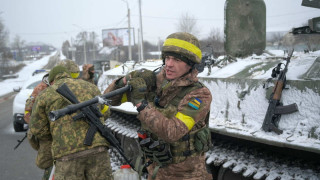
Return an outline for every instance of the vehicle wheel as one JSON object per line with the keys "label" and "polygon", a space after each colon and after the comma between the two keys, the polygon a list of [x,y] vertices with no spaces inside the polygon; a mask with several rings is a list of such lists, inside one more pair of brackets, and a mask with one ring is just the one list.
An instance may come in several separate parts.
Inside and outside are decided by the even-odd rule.
{"label": "vehicle wheel", "polygon": [[15,132],[20,132],[24,131],[24,125],[18,122],[17,121],[17,114],[15,114],[13,118],[14,118],[13,123],[14,128]]}
{"label": "vehicle wheel", "polygon": [[311,33],[311,29],[309,27],[304,30],[306,34],[310,34]]}
{"label": "vehicle wheel", "polygon": [[24,129],[23,124],[17,123],[18,122],[13,122],[13,124],[15,132],[20,132],[24,131]]}

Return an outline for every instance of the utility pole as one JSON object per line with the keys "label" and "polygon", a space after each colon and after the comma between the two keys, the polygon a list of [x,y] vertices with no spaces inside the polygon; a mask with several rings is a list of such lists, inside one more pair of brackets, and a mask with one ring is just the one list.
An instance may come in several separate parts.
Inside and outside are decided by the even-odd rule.
{"label": "utility pole", "polygon": [[139,0],[139,9],[140,23],[140,33],[141,45],[140,43],[141,47],[141,57],[140,61],[142,61],[143,63],[144,59],[144,55],[143,40],[143,35],[142,22],[141,7],[141,0]]}
{"label": "utility pole", "polygon": [[160,60],[161,58],[161,50],[160,45],[161,41],[159,36],[158,38],[158,54],[159,52],[158,56]]}
{"label": "utility pole", "polygon": [[92,33],[93,46],[92,50],[93,48],[93,60],[97,59],[95,57],[95,34],[93,31]]}
{"label": "utility pole", "polygon": [[85,30],[83,33],[83,39],[84,43],[83,41],[84,53],[84,64],[87,64],[86,51],[86,39]]}
{"label": "utility pole", "polygon": [[128,15],[127,13],[128,19],[128,39],[129,37],[128,44],[129,42],[128,47],[128,57],[129,59],[127,60],[132,60],[132,56],[131,43],[131,32],[130,17],[130,9],[127,1],[121,0],[127,4],[127,9]]}

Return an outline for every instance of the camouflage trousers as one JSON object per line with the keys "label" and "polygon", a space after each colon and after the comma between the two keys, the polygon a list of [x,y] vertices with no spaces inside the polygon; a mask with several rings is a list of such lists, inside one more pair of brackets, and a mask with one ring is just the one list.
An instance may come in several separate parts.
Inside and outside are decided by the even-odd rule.
{"label": "camouflage trousers", "polygon": [[66,161],[61,161],[57,160],[55,163],[56,169],[55,168],[54,179],[57,180],[113,180],[112,171],[110,161],[110,157],[108,152],[107,150],[105,151],[96,153]]}
{"label": "camouflage trousers", "polygon": [[148,174],[148,180],[212,180],[212,174],[209,174],[206,168],[205,161],[205,156],[203,153],[202,155],[193,157],[188,157],[185,161],[175,164],[170,164],[164,167],[160,168],[156,174],[156,176],[154,179],[152,178],[153,172],[154,171],[156,167],[156,163],[151,164],[148,168],[147,166]]}

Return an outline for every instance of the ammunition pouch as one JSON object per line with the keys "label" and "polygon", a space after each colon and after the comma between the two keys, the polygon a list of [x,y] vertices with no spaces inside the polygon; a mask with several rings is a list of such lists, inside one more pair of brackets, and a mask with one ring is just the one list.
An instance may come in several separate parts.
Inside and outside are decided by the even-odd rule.
{"label": "ammunition pouch", "polygon": [[211,139],[211,135],[210,131],[208,127],[204,127],[183,136],[179,141],[172,143],[167,143],[161,140],[156,141],[151,138],[150,134],[143,139],[139,138],[140,142],[139,142],[142,150],[146,159],[150,159],[154,162],[157,162],[162,168],[168,164],[174,164],[182,162],[188,157],[192,157],[197,156],[202,153],[207,152],[212,145]]}
{"label": "ammunition pouch", "polygon": [[205,127],[201,129],[196,133],[195,134],[195,138],[194,142],[195,150],[198,152],[207,152],[212,145],[211,139],[211,135],[210,131],[208,127]]}
{"label": "ammunition pouch", "polygon": [[172,163],[172,155],[170,149],[170,145],[161,140],[155,141],[150,138],[146,138],[139,142],[144,153],[145,158],[148,159],[152,160],[153,162],[157,162],[157,164],[161,167],[163,167],[171,163]]}

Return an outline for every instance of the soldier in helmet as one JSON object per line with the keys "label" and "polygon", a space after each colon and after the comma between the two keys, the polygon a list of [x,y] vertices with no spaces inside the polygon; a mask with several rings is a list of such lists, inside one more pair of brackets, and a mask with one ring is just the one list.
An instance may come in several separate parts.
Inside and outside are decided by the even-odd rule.
{"label": "soldier in helmet", "polygon": [[61,61],[56,65],[61,65],[65,67],[69,70],[71,77],[75,79],[79,77],[80,73],[80,71],[79,67],[75,62],[75,61],[68,59],[66,59]]}
{"label": "soldier in helmet", "polygon": [[197,77],[198,72],[194,65],[201,63],[201,56],[202,56],[198,39],[189,33],[177,32],[168,36],[163,45],[162,54],[164,65],[159,74],[155,75],[154,73],[147,70],[135,71],[124,77],[114,81],[105,91],[105,93],[128,84],[132,86],[132,91],[121,96],[115,97],[112,102],[115,106],[128,99],[136,106],[139,113],[137,117],[141,122],[141,129],[138,133],[143,156],[146,160],[146,164],[148,172],[148,179],[157,179],[161,180],[172,179],[178,180],[195,179],[212,179],[212,175],[206,171],[205,162],[205,153],[211,145],[210,132],[208,128],[209,113],[212,96],[208,88],[203,84],[199,82]]}
{"label": "soldier in helmet", "polygon": [[[50,173],[52,168],[53,162],[51,151],[51,141],[40,141],[32,135],[32,134],[29,129],[28,132],[28,140],[30,144],[38,153],[36,159],[36,165],[41,169],[45,169],[44,174],[42,179],[45,180],[49,179]],[[45,74],[42,80],[42,82],[35,87],[32,93],[26,101],[24,118],[25,122],[29,124],[33,106],[37,96],[38,96],[40,92],[41,92],[49,86],[50,86],[48,78],[49,74]],[[60,61],[58,64],[63,66],[67,68],[70,72],[70,76],[73,78],[78,78],[80,71],[78,66],[74,61],[67,59]]]}
{"label": "soldier in helmet", "polygon": [[80,78],[91,83],[95,84],[94,79],[94,73],[95,73],[94,69],[94,65],[92,64],[84,64],[82,68],[83,68],[82,77]]}
{"label": "soldier in helmet", "polygon": [[[32,107],[34,103],[36,96],[43,90],[49,86],[48,78],[49,74],[45,74],[43,78],[41,83],[35,87],[32,93],[26,101],[25,110],[24,119],[26,123],[29,123],[30,119],[30,116],[32,111]],[[70,74],[71,77],[75,79],[79,77],[80,71],[79,67],[74,61],[69,59],[66,59],[59,62],[58,65],[61,65],[65,67],[69,70]]]}
{"label": "soldier in helmet", "polygon": [[[70,73],[65,67],[58,65],[51,70],[48,78],[50,86],[43,91],[38,97],[35,102],[35,105],[31,116],[30,127],[31,133],[40,141],[51,142],[51,151],[55,166],[54,176],[55,180],[70,179],[95,179],[99,180],[112,179],[112,173],[108,151],[109,142],[98,133],[95,134],[91,146],[84,145],[84,141],[89,127],[88,123],[83,120],[74,121],[71,115],[64,116],[58,120],[53,122],[48,119],[48,113],[54,110],[60,109],[70,104],[70,102],[57,93],[56,89],[63,84],[67,84],[70,89],[81,103],[82,102],[93,98],[101,94],[98,88],[94,85],[85,81],[75,79],[71,78]],[[107,106],[101,106],[100,108],[102,114],[108,114],[109,111]],[[101,117],[101,121],[104,122],[104,121]]]}

